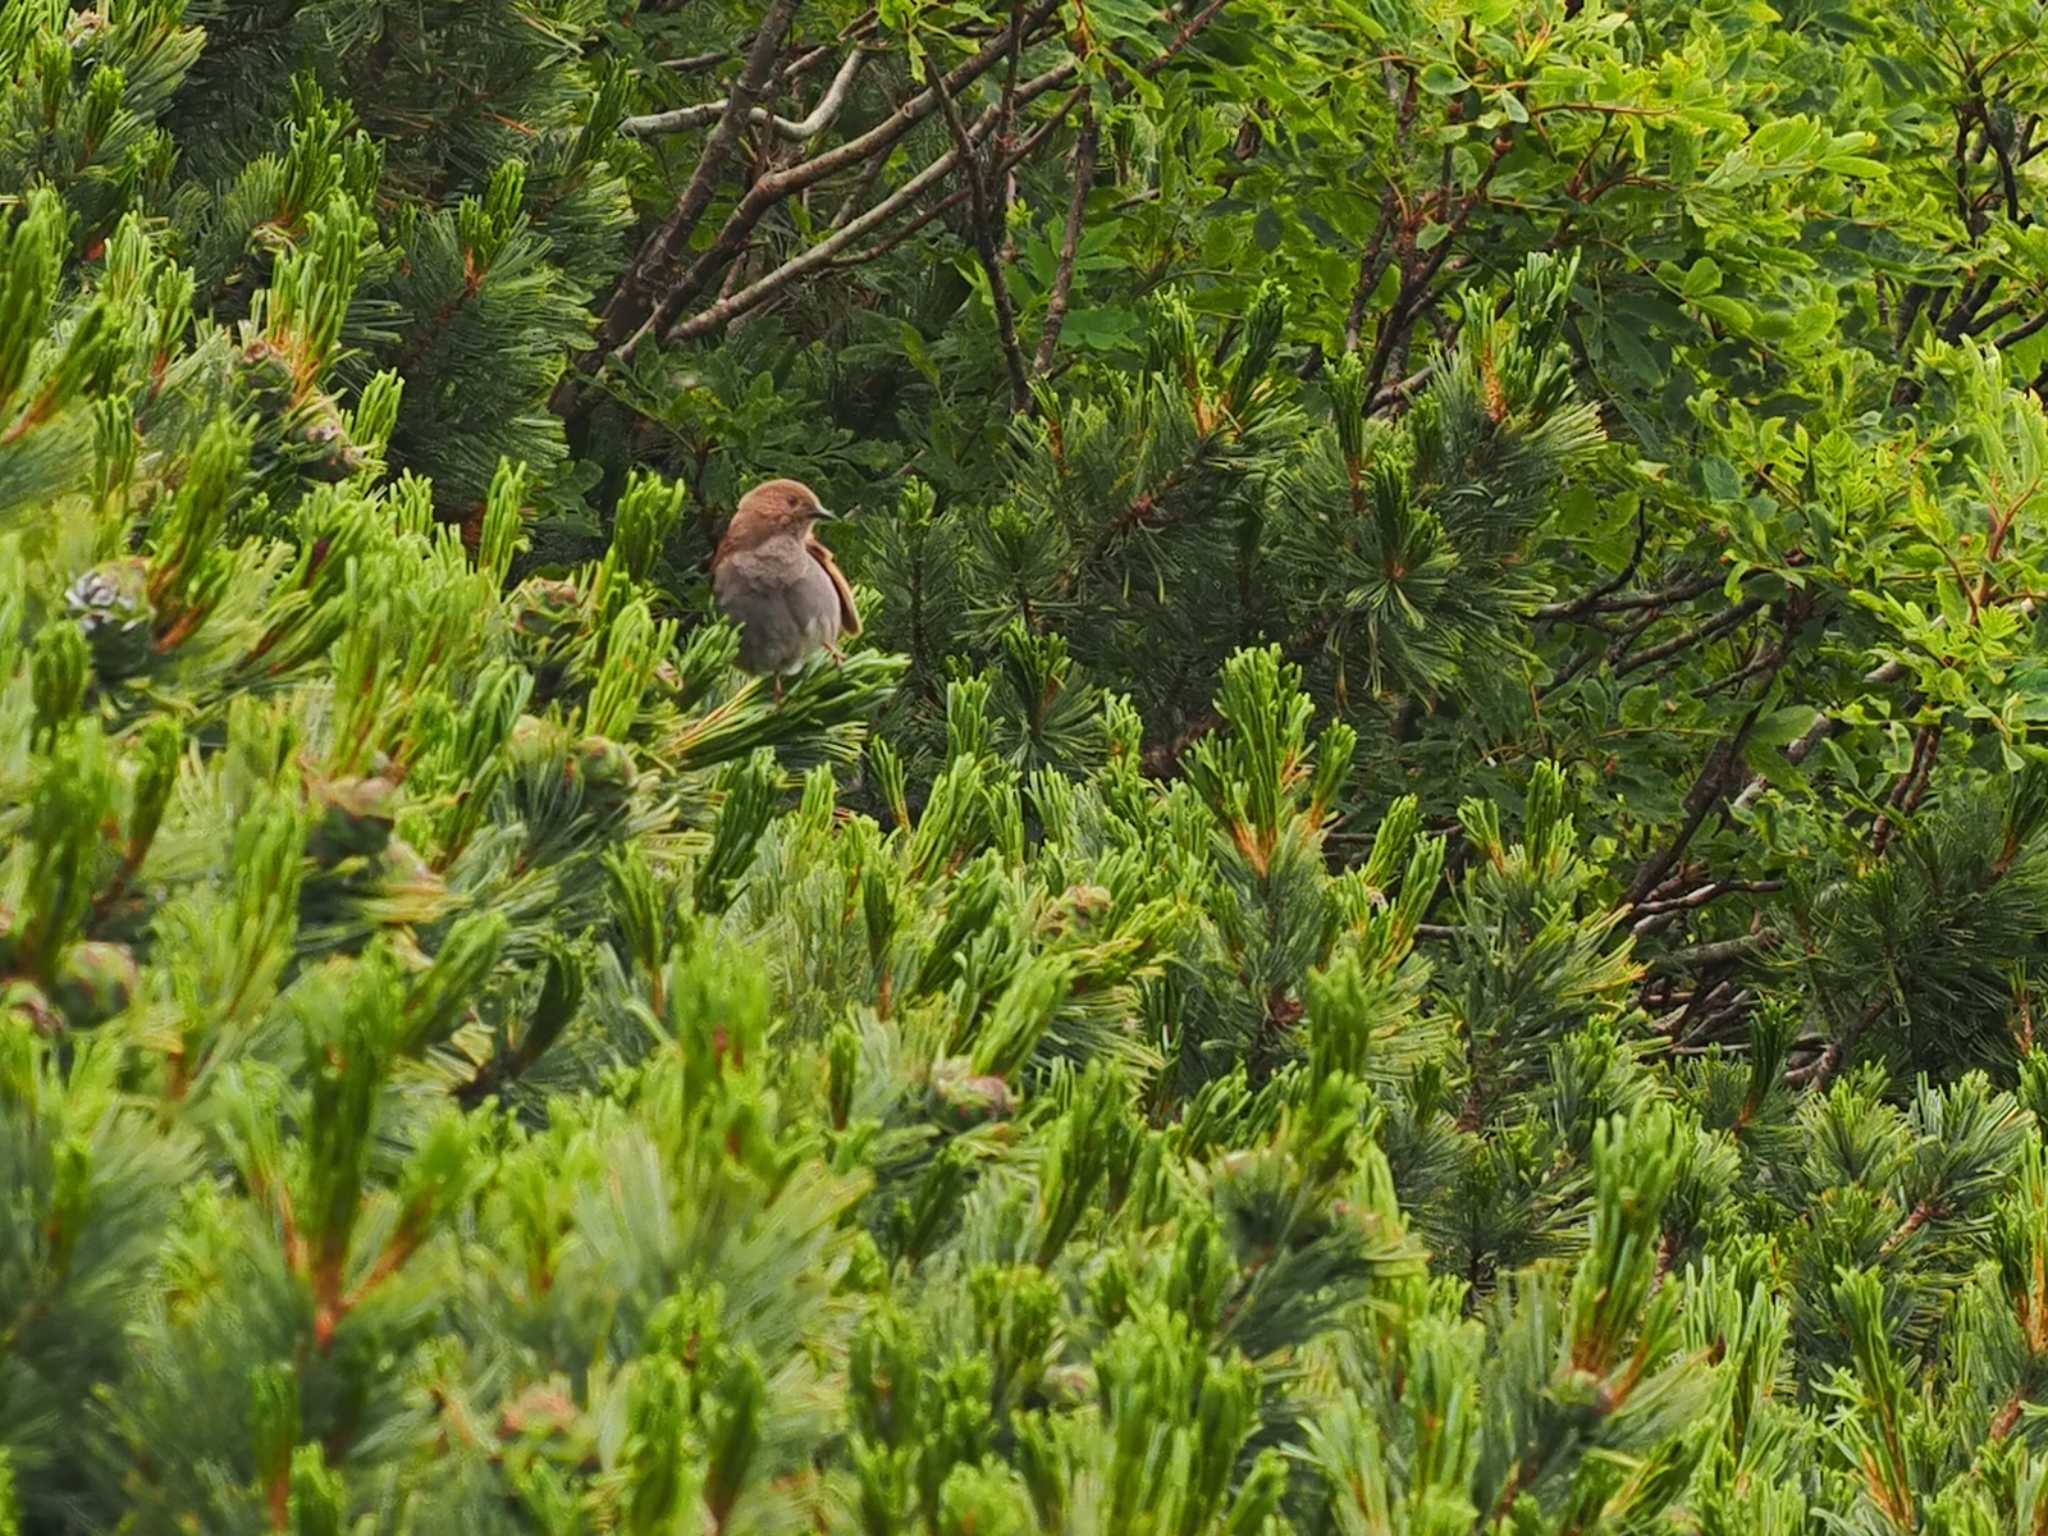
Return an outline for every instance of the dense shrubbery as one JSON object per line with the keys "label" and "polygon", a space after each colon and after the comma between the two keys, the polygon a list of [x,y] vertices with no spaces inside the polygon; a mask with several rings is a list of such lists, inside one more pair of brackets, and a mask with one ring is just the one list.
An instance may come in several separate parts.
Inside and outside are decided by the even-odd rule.
{"label": "dense shrubbery", "polygon": [[[2035,1532],[2048,1520],[2048,1055],[2036,1042],[2048,928],[2046,715],[2048,247],[2039,227],[2048,67],[2032,0],[1939,5],[1222,0],[1201,4],[425,3],[34,2],[0,22],[0,1531],[1200,1533]],[[702,565],[740,490],[795,474],[855,514],[838,544],[869,621],[857,649],[769,694],[709,612]]]}

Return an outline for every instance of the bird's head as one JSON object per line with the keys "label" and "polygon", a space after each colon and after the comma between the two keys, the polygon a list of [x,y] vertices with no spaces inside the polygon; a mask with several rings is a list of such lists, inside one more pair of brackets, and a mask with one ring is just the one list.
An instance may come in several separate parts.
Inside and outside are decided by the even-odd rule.
{"label": "bird's head", "polygon": [[738,535],[739,542],[752,543],[780,535],[806,536],[818,521],[835,518],[809,487],[795,480],[777,479],[752,488],[740,499],[728,536]]}

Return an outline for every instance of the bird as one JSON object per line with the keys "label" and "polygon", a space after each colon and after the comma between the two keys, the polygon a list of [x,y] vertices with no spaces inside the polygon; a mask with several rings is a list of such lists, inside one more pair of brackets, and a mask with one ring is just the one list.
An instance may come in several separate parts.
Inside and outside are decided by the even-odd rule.
{"label": "bird", "polygon": [[743,496],[711,560],[710,571],[714,599],[721,611],[742,629],[738,663],[749,674],[774,676],[775,698],[780,701],[782,676],[797,670],[820,648],[842,662],[839,639],[858,637],[862,627],[850,586],[815,532],[817,522],[835,518],[808,486],[791,479],[775,479],[754,487]]}

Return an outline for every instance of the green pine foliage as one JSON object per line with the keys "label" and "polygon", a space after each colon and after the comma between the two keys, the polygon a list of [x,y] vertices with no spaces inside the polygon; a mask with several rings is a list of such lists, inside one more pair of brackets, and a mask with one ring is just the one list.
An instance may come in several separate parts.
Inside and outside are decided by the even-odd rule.
{"label": "green pine foliage", "polygon": [[[0,1536],[444,1533],[669,1536],[2000,1536],[2048,1526],[2048,754],[2044,754],[2048,305],[2048,74],[2033,0],[1843,4],[943,4],[29,0],[0,14]],[[779,682],[742,675],[703,566],[741,490],[774,473],[823,491],[866,631]]]}

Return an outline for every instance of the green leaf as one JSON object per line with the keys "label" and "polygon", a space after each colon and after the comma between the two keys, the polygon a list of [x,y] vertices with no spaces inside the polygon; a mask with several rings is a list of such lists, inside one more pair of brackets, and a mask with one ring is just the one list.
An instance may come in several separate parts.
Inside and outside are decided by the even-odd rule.
{"label": "green leaf", "polygon": [[1662,712],[1663,697],[1661,689],[1654,685],[1645,684],[1629,688],[1622,696],[1619,708],[1619,718],[1624,725],[1637,729],[1648,728],[1658,723]]}
{"label": "green leaf", "polygon": [[1419,79],[1422,88],[1430,94],[1441,97],[1447,97],[1459,94],[1469,88],[1468,81],[1448,65],[1440,61],[1433,61],[1422,69]]}
{"label": "green leaf", "polygon": [[1661,386],[1666,376],[1666,371],[1637,337],[1626,326],[1614,326],[1604,330],[1604,339],[1619,357],[1632,375],[1647,388],[1655,389]]}
{"label": "green leaf", "polygon": [[1791,705],[1763,714],[1751,728],[1750,740],[1757,745],[1767,747],[1781,747],[1797,739],[1811,726],[1815,715],[1813,708],[1807,705]]}

